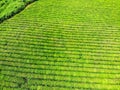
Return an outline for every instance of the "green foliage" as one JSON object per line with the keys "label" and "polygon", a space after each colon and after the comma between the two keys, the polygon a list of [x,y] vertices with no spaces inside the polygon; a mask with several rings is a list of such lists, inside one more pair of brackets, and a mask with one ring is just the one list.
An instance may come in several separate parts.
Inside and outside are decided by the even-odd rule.
{"label": "green foliage", "polygon": [[35,0],[1,0],[0,3],[0,23],[6,19],[9,18],[23,10],[26,6],[32,2],[37,1]]}
{"label": "green foliage", "polygon": [[120,0],[40,0],[32,4],[20,13],[0,24],[0,87],[1,90],[120,90],[120,16],[119,18],[120,12]]}

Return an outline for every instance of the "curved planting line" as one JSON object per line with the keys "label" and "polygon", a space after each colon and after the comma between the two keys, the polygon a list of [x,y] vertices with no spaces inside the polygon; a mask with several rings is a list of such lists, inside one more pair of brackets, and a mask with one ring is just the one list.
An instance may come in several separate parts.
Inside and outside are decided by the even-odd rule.
{"label": "curved planting line", "polygon": [[[14,10],[10,12],[6,12],[6,14],[1,15],[0,18],[0,24],[4,21],[12,17],[20,12],[25,9],[25,7],[32,3],[36,1],[39,1],[37,0],[22,0],[18,2],[22,3],[24,3],[20,5],[22,6],[18,7],[14,7],[16,8]],[[14,2],[16,1],[13,1],[14,5],[15,3]],[[7,2],[8,1],[4,2],[7,3]],[[13,5],[10,6],[13,7]],[[5,8],[6,8],[6,7],[5,6]],[[1,11],[1,13],[2,13],[2,12]]]}

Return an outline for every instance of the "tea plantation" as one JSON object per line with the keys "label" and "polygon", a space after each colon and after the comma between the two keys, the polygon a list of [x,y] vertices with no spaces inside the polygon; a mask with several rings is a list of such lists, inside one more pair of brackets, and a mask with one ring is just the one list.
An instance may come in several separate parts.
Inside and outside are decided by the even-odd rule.
{"label": "tea plantation", "polygon": [[120,12],[120,0],[39,0],[29,5],[22,11],[11,18],[5,21],[0,24],[0,90],[120,90],[120,16],[119,18]]}

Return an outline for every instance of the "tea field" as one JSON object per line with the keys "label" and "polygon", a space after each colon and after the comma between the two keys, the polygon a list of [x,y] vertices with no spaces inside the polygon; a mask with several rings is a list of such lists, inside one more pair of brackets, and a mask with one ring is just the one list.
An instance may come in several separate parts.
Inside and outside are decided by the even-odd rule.
{"label": "tea field", "polygon": [[0,24],[0,90],[120,90],[120,16],[119,18],[120,12],[120,0],[38,0],[25,8],[22,12],[7,20]]}

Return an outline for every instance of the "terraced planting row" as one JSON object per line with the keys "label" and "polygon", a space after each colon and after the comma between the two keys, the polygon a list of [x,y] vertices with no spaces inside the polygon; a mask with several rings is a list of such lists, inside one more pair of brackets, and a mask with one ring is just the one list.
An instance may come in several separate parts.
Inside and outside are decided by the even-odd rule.
{"label": "terraced planting row", "polygon": [[70,2],[67,0],[39,0],[28,7],[23,11],[19,14],[8,20],[0,24],[0,34],[1,32],[0,39],[0,82],[1,90],[91,90],[119,90],[120,88],[120,43],[120,28],[119,24],[120,24],[118,16],[119,8],[117,0],[113,1],[95,0],[90,1],[78,0],[70,0]]}

